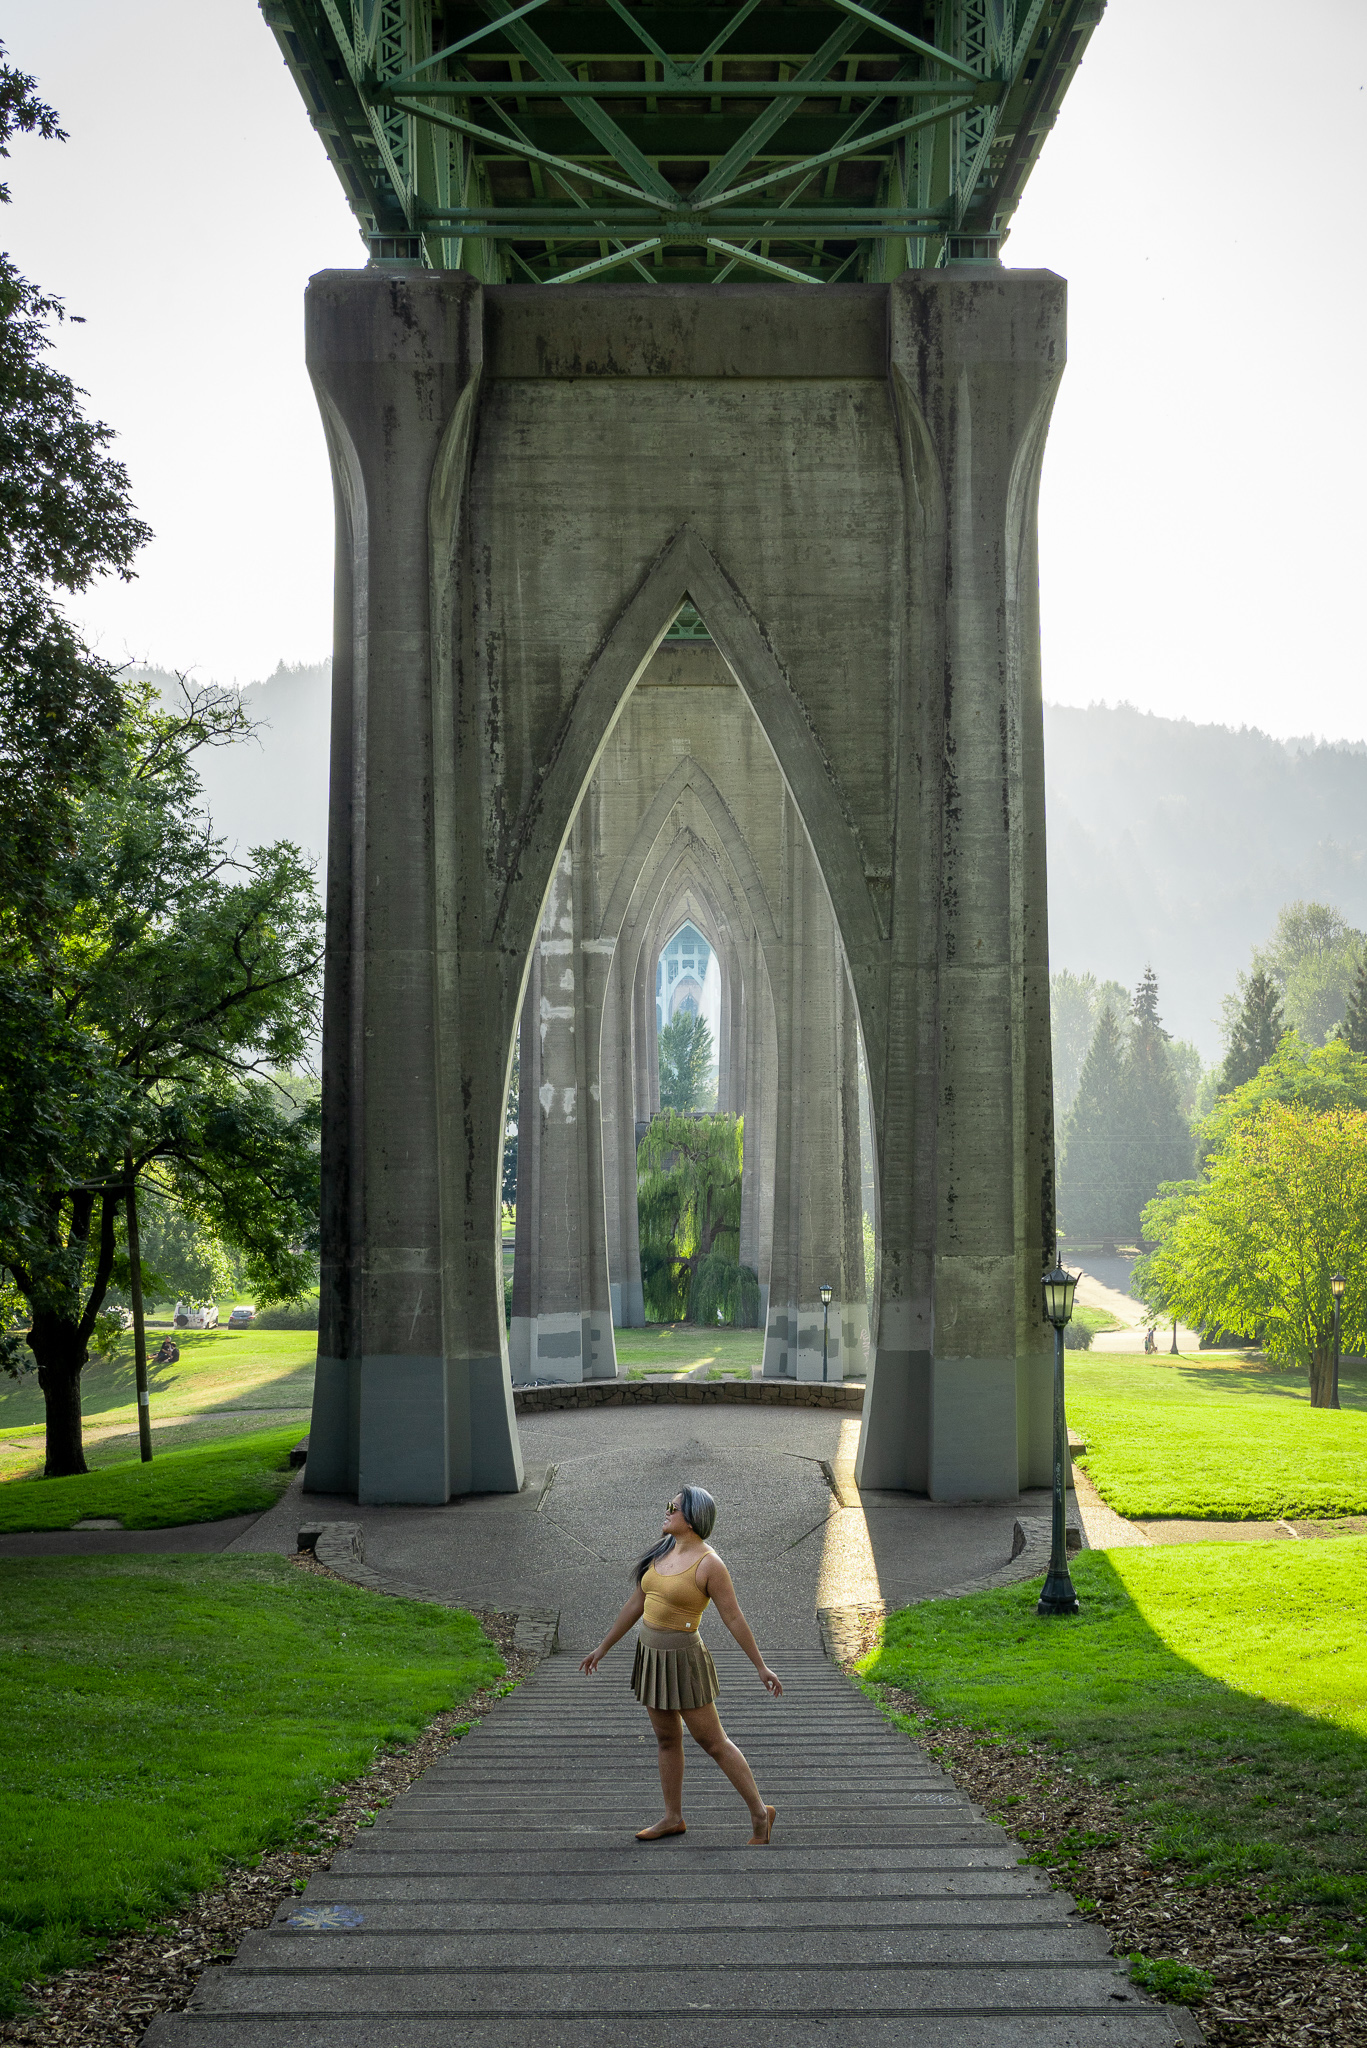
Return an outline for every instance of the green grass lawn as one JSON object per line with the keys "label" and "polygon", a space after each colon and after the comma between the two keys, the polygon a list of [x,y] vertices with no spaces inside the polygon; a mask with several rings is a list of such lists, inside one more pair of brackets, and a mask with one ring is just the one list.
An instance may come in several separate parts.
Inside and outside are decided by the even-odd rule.
{"label": "green grass lawn", "polygon": [[138,1926],[215,1881],[225,1866],[293,1840],[336,1782],[361,1773],[381,1745],[409,1742],[432,1716],[500,1677],[504,1667],[471,1616],[372,1593],[297,1571],[280,1558],[11,1559],[0,1564],[0,1712],[7,1733],[0,1762],[0,2011],[13,2011],[23,1981],[76,1963],[90,1952],[89,1933]]}
{"label": "green grass lawn", "polygon": [[[316,1332],[218,1331],[176,1333],[181,1359],[173,1366],[148,1366],[154,1453],[205,1443],[268,1425],[272,1416],[297,1423],[296,1441],[308,1427],[317,1341]],[[81,1375],[87,1463],[96,1466],[121,1462],[137,1454],[137,1410],[131,1351],[112,1362],[96,1360]],[[35,1374],[16,1382],[0,1379],[0,1480],[41,1474],[44,1454],[44,1405]],[[158,1348],[163,1332],[150,1331],[149,1351]]]}
{"label": "green grass lawn", "polygon": [[763,1352],[764,1330],[679,1324],[675,1325],[650,1325],[643,1329],[616,1329],[614,1335],[619,1366],[625,1365],[629,1378],[640,1378],[658,1373],[677,1373],[704,1366],[710,1368],[709,1377],[750,1376],[751,1369],[759,1367]]}
{"label": "green grass lawn", "polygon": [[273,1505],[291,1481],[287,1455],[298,1440],[298,1424],[239,1435],[226,1440],[168,1452],[158,1450],[147,1465],[135,1458],[73,1478],[9,1480],[0,1490],[0,1532],[67,1529],[82,1518],[113,1517],[129,1529],[169,1527],[261,1511]]}
{"label": "green grass lawn", "polygon": [[1341,1372],[1341,1411],[1311,1410],[1307,1375],[1245,1357],[1215,1359],[1069,1352],[1066,1371],[1068,1421],[1088,1442],[1085,1470],[1106,1502],[1122,1515],[1200,1519],[1309,1518],[1367,1513],[1367,1369],[1356,1363]]}
{"label": "green grass lawn", "polygon": [[1034,1612],[1038,1584],[921,1605],[890,1616],[882,1646],[862,1666],[867,1679],[906,1687],[934,1714],[1012,1740],[1044,1742],[1066,1763],[1107,1788],[1154,1836],[1154,1851],[1197,1881],[1228,1881],[1254,1873],[1279,1908],[1305,1907],[1343,1926],[1337,1937],[1367,1959],[1367,1646],[1367,1536],[1320,1543],[1206,1544],[1079,1554],[1071,1565],[1083,1612],[1076,1620],[1039,1621]]}

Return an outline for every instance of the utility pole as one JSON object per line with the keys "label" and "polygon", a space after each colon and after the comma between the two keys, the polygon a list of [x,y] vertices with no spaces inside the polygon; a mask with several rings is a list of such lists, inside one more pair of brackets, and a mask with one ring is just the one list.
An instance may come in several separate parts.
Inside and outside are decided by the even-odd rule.
{"label": "utility pole", "polygon": [[153,1456],[150,1429],[150,1408],[136,1191],[133,1159],[130,1153],[125,1159],[125,1191],[128,1247],[135,1350],[135,1379],[137,1395],[140,1455],[143,1462],[150,1462]]}

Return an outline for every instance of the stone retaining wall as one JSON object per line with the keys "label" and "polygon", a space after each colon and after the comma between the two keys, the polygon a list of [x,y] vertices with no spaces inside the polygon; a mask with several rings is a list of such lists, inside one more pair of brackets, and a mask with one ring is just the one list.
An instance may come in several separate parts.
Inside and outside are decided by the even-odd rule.
{"label": "stone retaining wall", "polygon": [[732,1404],[789,1405],[862,1411],[865,1388],[861,1381],[829,1384],[773,1380],[701,1382],[689,1380],[588,1382],[580,1384],[513,1388],[516,1412],[536,1413],[570,1409],[665,1404]]}

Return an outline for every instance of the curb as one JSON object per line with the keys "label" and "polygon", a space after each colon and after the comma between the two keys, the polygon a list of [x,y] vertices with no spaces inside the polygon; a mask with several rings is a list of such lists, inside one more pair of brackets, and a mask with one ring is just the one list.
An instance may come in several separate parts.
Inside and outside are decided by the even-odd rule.
{"label": "curb", "polygon": [[[402,1597],[449,1609],[462,1605],[459,1601],[444,1599],[416,1584],[375,1570],[364,1562],[364,1537],[362,1525],[348,1522],[312,1522],[299,1526],[297,1550],[311,1553],[319,1563],[349,1582],[371,1592],[392,1597]],[[495,1610],[514,1620],[514,1650],[538,1659],[552,1655],[558,1648],[558,1610],[531,1608]]]}

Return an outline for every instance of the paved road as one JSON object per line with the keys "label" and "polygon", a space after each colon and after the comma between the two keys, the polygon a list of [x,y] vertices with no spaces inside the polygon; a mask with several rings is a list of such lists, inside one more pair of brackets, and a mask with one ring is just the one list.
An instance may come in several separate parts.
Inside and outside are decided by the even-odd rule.
{"label": "paved road", "polygon": [[810,1649],[774,1649],[788,1690],[771,1702],[741,1659],[718,1645],[725,1720],[780,1814],[771,1848],[747,1850],[748,1816],[714,1767],[693,1751],[686,1781],[687,1837],[637,1845],[632,1831],[659,1811],[653,1745],[626,1683],[630,1645],[619,1646],[596,1681],[582,1680],[569,1657],[554,1658],[334,1860],[266,1931],[247,1936],[232,1966],[206,1972],[188,2012],[154,2021],[145,2048],[450,2048],[679,2048],[827,2048],[835,2038],[856,2048],[1162,2048],[1198,2037],[1179,2013],[1144,2003],[1097,1928],[1078,1918],[1001,1831],[978,1816],[941,1771]]}

